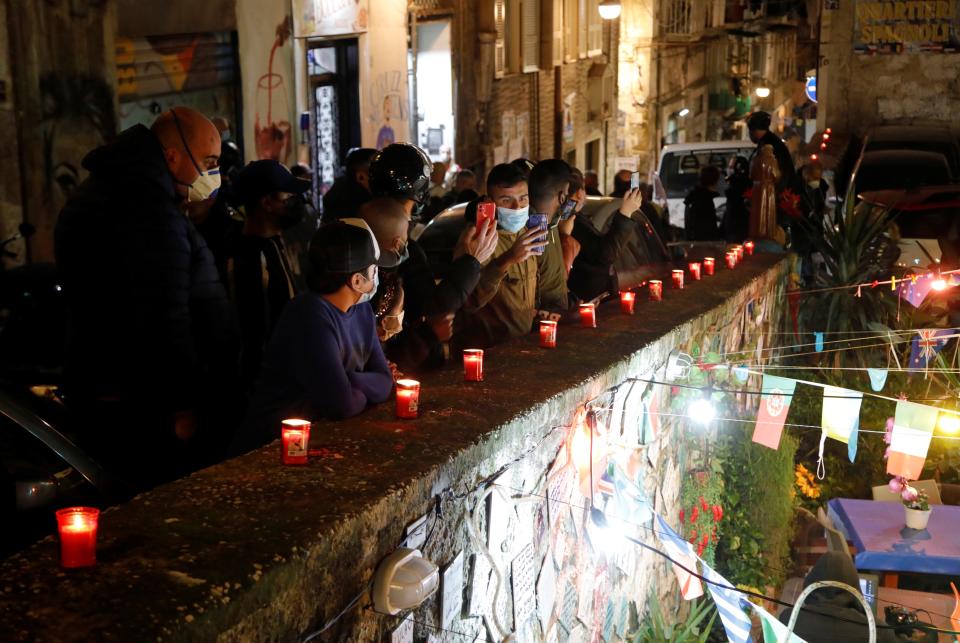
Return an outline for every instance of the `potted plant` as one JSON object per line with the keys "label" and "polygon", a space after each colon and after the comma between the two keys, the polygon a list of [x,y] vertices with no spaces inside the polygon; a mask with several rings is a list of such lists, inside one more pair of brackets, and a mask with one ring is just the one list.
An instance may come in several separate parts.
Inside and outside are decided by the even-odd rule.
{"label": "potted plant", "polygon": [[890,489],[895,492],[899,490],[905,510],[906,527],[919,530],[926,529],[931,511],[928,497],[926,492],[915,488],[909,485],[906,480],[900,477],[894,477],[890,483]]}

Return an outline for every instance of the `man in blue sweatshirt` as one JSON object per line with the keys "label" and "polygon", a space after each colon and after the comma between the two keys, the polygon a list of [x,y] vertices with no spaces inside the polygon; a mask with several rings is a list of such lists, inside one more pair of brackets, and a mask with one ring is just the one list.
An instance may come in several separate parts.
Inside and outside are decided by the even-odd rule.
{"label": "man in blue sweatshirt", "polygon": [[310,244],[309,255],[313,270],[308,279],[309,290],[287,303],[267,346],[264,361],[246,420],[230,451],[240,453],[279,437],[281,420],[292,417],[341,419],[359,414],[369,405],[384,402],[393,389],[393,378],[378,339],[374,314],[369,301],[377,289],[379,250],[375,237],[367,224],[362,219],[346,218],[320,227]]}

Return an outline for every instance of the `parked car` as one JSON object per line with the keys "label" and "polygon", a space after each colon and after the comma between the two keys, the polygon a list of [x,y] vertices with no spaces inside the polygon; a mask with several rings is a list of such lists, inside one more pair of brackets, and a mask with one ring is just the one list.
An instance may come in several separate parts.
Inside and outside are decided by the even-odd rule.
{"label": "parked car", "polygon": [[659,163],[655,178],[662,184],[669,213],[669,225],[684,228],[684,198],[697,184],[700,169],[707,165],[713,165],[721,169],[721,180],[717,196],[714,200],[717,209],[718,221],[722,221],[726,203],[724,195],[726,188],[725,180],[727,167],[731,158],[738,156],[749,158],[757,146],[749,141],[716,141],[708,142],[673,144],[664,146],[661,151]]}
{"label": "parked car", "polygon": [[[652,268],[669,263],[670,252],[657,233],[653,225],[644,214],[638,211],[631,217],[637,224],[635,234],[628,242],[626,251],[618,264],[614,266],[620,286],[625,289],[637,286],[648,276]],[[452,252],[463,229],[466,204],[458,204],[442,212],[429,223],[419,237],[419,241],[426,253],[437,278],[445,277],[453,256]],[[583,209],[577,216],[584,217],[599,235],[609,230],[614,215],[620,207],[621,199],[609,197],[588,197]]]}
{"label": "parked car", "polygon": [[6,556],[55,530],[55,510],[66,506],[87,505],[103,507],[124,496],[125,492],[120,485],[77,445],[68,435],[53,426],[65,423],[65,414],[51,387],[41,386],[25,387],[0,381],[0,478],[4,499],[0,504],[0,524],[5,525],[0,535],[0,557]]}
{"label": "parked car", "polygon": [[924,270],[942,261],[953,267],[960,267],[960,184],[947,184],[908,190],[884,190],[862,193],[858,196],[864,204],[889,210],[899,235],[900,256],[897,263],[902,267]]}
{"label": "parked car", "polygon": [[[953,178],[947,158],[941,153],[937,152],[906,150],[885,150],[881,151],[868,151],[863,153],[854,171],[848,190],[847,199],[863,193],[880,190],[893,190],[914,189],[925,186],[946,184],[952,182]],[[851,192],[856,189],[856,195]]]}
{"label": "parked car", "polygon": [[899,125],[883,125],[872,129],[865,138],[864,152],[895,150],[908,150],[940,153],[946,158],[953,177],[960,177],[960,144],[949,128],[941,126]]}

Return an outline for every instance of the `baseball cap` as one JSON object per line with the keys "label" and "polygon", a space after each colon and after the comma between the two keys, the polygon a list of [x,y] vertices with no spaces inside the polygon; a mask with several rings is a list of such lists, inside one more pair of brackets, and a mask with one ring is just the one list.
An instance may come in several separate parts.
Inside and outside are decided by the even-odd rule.
{"label": "baseball cap", "polygon": [[364,220],[357,218],[346,218],[321,226],[310,243],[309,256],[313,268],[318,271],[341,273],[353,273],[362,271],[377,263],[380,256],[379,246],[371,229]]}
{"label": "baseball cap", "polygon": [[264,196],[278,192],[301,194],[311,187],[310,181],[297,178],[282,164],[275,160],[257,160],[246,165],[239,173],[233,183],[234,192],[242,204],[251,203]]}

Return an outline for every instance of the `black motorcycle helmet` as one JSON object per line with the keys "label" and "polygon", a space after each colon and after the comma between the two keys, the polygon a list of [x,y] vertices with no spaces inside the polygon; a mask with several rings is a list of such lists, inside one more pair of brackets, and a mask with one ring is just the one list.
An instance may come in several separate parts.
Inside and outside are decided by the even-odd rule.
{"label": "black motorcycle helmet", "polygon": [[382,196],[408,198],[415,202],[414,214],[418,214],[429,201],[430,177],[432,162],[425,152],[418,147],[408,143],[395,143],[385,147],[374,156],[369,167],[369,188],[374,197]]}

